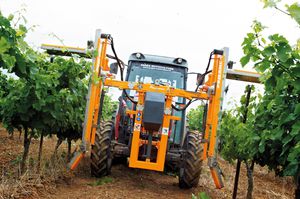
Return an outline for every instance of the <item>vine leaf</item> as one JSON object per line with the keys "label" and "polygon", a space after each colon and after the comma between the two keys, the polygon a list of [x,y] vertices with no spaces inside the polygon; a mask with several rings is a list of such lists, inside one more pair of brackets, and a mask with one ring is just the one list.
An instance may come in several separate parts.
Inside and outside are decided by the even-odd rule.
{"label": "vine leaf", "polygon": [[291,5],[286,7],[288,8],[287,9],[290,14],[292,18],[294,18],[299,25],[300,25],[300,5],[299,7],[298,3],[295,3]]}
{"label": "vine leaf", "polygon": [[240,59],[240,61],[243,67],[244,66],[250,61],[250,55],[247,55],[243,57]]}
{"label": "vine leaf", "polygon": [[6,52],[10,47],[10,45],[7,40],[3,37],[0,37],[0,54],[2,54]]}
{"label": "vine leaf", "polygon": [[9,70],[9,72],[14,65],[16,61],[15,57],[8,54],[2,54],[1,56],[3,60],[6,65],[7,67],[8,65]]}
{"label": "vine leaf", "polygon": [[275,51],[274,47],[273,46],[270,46],[266,47],[263,51],[263,53],[266,55],[264,56],[268,56],[268,57],[272,55]]}
{"label": "vine leaf", "polygon": [[298,115],[299,113],[300,115],[300,103],[299,103],[295,106],[295,110],[294,113]]}

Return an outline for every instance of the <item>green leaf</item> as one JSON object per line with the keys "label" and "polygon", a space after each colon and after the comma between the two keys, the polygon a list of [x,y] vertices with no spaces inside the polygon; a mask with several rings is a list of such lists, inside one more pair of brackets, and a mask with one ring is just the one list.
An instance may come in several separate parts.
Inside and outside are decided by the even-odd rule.
{"label": "green leaf", "polygon": [[275,7],[276,6],[276,2],[277,2],[279,1],[271,0],[262,0],[260,1],[264,3],[264,8],[271,7]]}
{"label": "green leaf", "polygon": [[293,86],[299,91],[300,91],[300,78],[298,78],[293,82]]}
{"label": "green leaf", "polygon": [[25,26],[23,25],[19,25],[19,29],[16,30],[16,36],[24,36],[27,32],[27,30]]}
{"label": "green leaf", "polygon": [[278,46],[277,44],[276,47],[275,47],[277,51],[276,53],[280,61],[285,62],[286,62],[289,57],[289,53],[291,52],[291,48],[288,44],[284,42],[280,42]]}
{"label": "green leaf", "polygon": [[295,66],[297,67],[291,68],[292,73],[296,76],[299,77],[300,77],[300,66]]}
{"label": "green leaf", "polygon": [[97,57],[99,53],[97,52],[99,51],[95,50],[93,52],[93,57]]}
{"label": "green leaf", "polygon": [[297,104],[296,104],[294,112],[295,114],[299,114],[300,116],[300,103],[299,103]]}
{"label": "green leaf", "polygon": [[300,152],[300,141],[293,147],[291,147],[291,150],[288,156],[288,161],[292,164],[296,165],[299,164],[300,158],[299,160]]}
{"label": "green leaf", "polygon": [[271,56],[275,51],[274,47],[273,46],[269,46],[267,47],[263,50],[263,54],[265,54],[267,56]]}
{"label": "green leaf", "polygon": [[266,140],[262,139],[259,144],[258,151],[261,153],[263,153],[265,149],[265,141]]}
{"label": "green leaf", "polygon": [[99,76],[95,73],[94,72],[91,78],[93,84],[98,85],[101,80],[101,77],[97,77]]}
{"label": "green leaf", "polygon": [[254,20],[252,27],[255,33],[258,34],[259,33],[266,28],[266,27],[262,25],[262,23],[256,20]]}
{"label": "green leaf", "polygon": [[272,41],[273,41],[277,43],[282,43],[280,42],[284,43],[288,43],[288,40],[286,38],[281,35],[277,34],[272,34],[274,35],[270,35],[268,38]]}
{"label": "green leaf", "polygon": [[198,199],[210,199],[210,197],[204,192],[200,192],[198,195]]}
{"label": "green leaf", "polygon": [[258,71],[264,73],[262,72],[266,72],[264,71],[270,67],[270,63],[266,61],[263,61],[257,64],[255,64],[255,67]]}
{"label": "green leaf", "polygon": [[294,136],[298,135],[300,131],[300,121],[298,120],[297,122],[293,124],[292,128],[291,135]]}
{"label": "green leaf", "polygon": [[1,56],[4,62],[9,69],[11,69],[14,65],[16,61],[15,57],[13,56],[8,55],[10,54],[2,54]]}
{"label": "green leaf", "polygon": [[276,80],[273,76],[268,79],[266,81],[265,85],[268,87],[275,87],[276,85]]}
{"label": "green leaf", "polygon": [[299,25],[300,25],[300,5],[299,7],[298,3],[295,3],[291,5],[286,7],[288,8],[287,9],[290,14],[292,18],[294,18]]}
{"label": "green leaf", "polygon": [[14,15],[10,14],[7,19],[10,21],[12,21],[14,17]]}
{"label": "green leaf", "polygon": [[247,55],[243,57],[240,59],[240,61],[243,67],[244,66],[250,61],[250,55]]}
{"label": "green leaf", "polygon": [[194,199],[197,199],[197,196],[192,193],[192,197],[190,198]]}
{"label": "green leaf", "polygon": [[4,37],[0,37],[0,54],[4,53],[10,48],[10,44],[8,42]]}
{"label": "green leaf", "polygon": [[290,143],[290,142],[293,138],[293,136],[287,135],[282,139],[283,147],[284,147]]}

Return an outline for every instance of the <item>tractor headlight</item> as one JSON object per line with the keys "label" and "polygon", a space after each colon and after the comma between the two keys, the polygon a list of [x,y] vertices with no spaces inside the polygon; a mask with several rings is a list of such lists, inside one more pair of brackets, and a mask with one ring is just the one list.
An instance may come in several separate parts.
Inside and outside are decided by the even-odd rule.
{"label": "tractor headlight", "polygon": [[136,58],[139,59],[141,58],[141,54],[140,53],[136,53]]}

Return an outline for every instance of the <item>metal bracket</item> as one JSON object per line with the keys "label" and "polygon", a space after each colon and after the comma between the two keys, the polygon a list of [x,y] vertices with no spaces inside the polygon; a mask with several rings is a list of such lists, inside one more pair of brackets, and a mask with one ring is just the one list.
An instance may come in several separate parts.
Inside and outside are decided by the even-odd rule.
{"label": "metal bracket", "polygon": [[220,189],[224,187],[224,185],[223,181],[222,176],[224,176],[222,171],[218,164],[218,163],[215,157],[209,157],[208,160],[208,165],[210,168],[214,182],[217,188]]}
{"label": "metal bracket", "polygon": [[134,82],[128,82],[128,85],[129,89],[133,90],[132,89],[134,88],[135,84]]}
{"label": "metal bracket", "polygon": [[79,150],[76,152],[75,153],[71,160],[68,164],[68,166],[67,164],[68,169],[73,170],[76,168],[80,161],[84,156],[87,151],[86,150],[86,143],[84,142],[82,142],[79,147]]}
{"label": "metal bracket", "polygon": [[208,97],[210,97],[210,96],[215,94],[216,83],[212,86],[208,87],[207,92]]}
{"label": "metal bracket", "polygon": [[143,111],[144,107],[143,105],[139,104],[136,106],[136,110],[139,111]]}
{"label": "metal bracket", "polygon": [[218,165],[217,161],[215,157],[211,157],[209,158],[208,159],[208,166],[210,167],[214,167],[218,166]]}
{"label": "metal bracket", "polygon": [[172,113],[171,109],[169,108],[165,108],[164,113],[164,114],[169,115]]}

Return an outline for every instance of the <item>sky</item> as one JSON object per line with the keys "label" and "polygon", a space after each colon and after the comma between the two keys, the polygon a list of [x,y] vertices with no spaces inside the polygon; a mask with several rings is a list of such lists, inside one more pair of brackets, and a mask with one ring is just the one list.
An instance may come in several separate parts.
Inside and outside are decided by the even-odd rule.
{"label": "sky", "polygon": [[[37,48],[43,43],[54,44],[62,44],[54,35],[63,40],[65,46],[86,47],[87,40],[93,40],[96,29],[100,28],[103,32],[112,34],[118,55],[122,60],[127,61],[131,53],[138,52],[150,54],[185,58],[189,64],[189,72],[204,72],[207,63],[209,54],[213,49],[220,49],[224,47],[230,47],[229,59],[236,62],[234,68],[240,68],[239,60],[243,55],[241,44],[246,34],[251,31],[250,25],[256,19],[268,27],[264,34],[280,33],[284,35],[293,43],[299,38],[300,34],[297,24],[287,16],[274,9],[263,9],[263,4],[258,0],[211,0],[207,1],[193,0],[121,0],[88,0],[82,1],[72,0],[26,0],[0,0],[0,11],[7,16],[25,7],[26,11],[24,15],[28,21],[26,26],[38,25],[33,32],[29,32],[26,39],[29,44]],[[225,104],[240,98],[247,83],[228,80],[226,84],[229,84],[229,91],[225,99]],[[190,76],[188,80],[188,89],[193,90],[195,86],[195,76]],[[283,1],[289,4],[296,1]],[[280,5],[284,10],[284,4]],[[247,68],[251,71],[251,65]]]}

